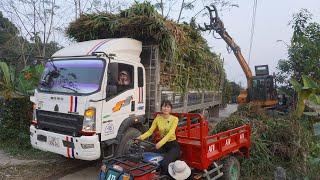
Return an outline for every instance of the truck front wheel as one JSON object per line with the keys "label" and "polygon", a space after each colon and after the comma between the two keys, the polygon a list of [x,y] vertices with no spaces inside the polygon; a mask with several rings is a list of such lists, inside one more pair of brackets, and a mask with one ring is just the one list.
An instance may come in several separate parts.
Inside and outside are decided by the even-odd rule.
{"label": "truck front wheel", "polygon": [[228,180],[238,180],[240,177],[240,164],[238,160],[234,156],[230,156],[224,160],[222,171],[223,171],[223,179]]}
{"label": "truck front wheel", "polygon": [[119,156],[124,154],[128,152],[130,144],[133,143],[133,139],[136,138],[141,135],[141,133],[138,129],[130,127],[130,128],[127,129],[124,134],[121,140],[116,152],[116,156]]}

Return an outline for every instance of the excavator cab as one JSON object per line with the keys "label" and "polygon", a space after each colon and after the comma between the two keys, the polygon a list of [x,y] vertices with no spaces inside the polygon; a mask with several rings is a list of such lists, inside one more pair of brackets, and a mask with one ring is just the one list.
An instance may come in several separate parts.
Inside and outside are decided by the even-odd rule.
{"label": "excavator cab", "polygon": [[275,82],[274,78],[271,74],[270,76],[269,73],[268,65],[258,65],[260,66],[255,66],[255,70],[256,76],[252,76],[252,85],[249,89],[249,95],[250,101],[258,104],[265,107],[271,107],[276,105],[277,103],[277,96]]}

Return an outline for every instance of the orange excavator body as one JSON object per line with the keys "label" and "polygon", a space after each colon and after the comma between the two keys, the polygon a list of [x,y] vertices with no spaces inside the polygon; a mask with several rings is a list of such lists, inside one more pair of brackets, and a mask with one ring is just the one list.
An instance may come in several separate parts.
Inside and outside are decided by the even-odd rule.
{"label": "orange excavator body", "polygon": [[239,104],[243,104],[247,103],[247,97],[248,95],[247,90],[241,90],[239,95],[237,97],[237,103]]}

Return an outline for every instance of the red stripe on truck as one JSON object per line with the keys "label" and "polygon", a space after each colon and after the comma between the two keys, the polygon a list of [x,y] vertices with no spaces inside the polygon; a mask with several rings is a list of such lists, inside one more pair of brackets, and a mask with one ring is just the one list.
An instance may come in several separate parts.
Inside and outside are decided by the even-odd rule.
{"label": "red stripe on truck", "polygon": [[[69,147],[67,147],[67,157],[70,158],[70,154]],[[66,137],[66,141],[69,142],[68,137],[67,135]]]}
{"label": "red stripe on truck", "polygon": [[73,112],[73,96],[70,96],[70,103],[69,112]]}

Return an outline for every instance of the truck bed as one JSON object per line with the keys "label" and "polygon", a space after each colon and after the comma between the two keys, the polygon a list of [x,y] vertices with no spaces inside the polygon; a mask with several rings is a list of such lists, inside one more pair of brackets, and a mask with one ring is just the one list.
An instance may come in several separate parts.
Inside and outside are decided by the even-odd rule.
{"label": "truck bed", "polygon": [[189,91],[185,93],[177,92],[167,87],[162,84],[161,79],[166,79],[166,77],[171,75],[161,71],[163,64],[164,60],[160,58],[159,51],[159,47],[156,45],[147,45],[143,46],[141,56],[141,62],[145,68],[146,82],[146,117],[149,119],[153,119],[153,113],[161,110],[160,107],[161,101],[165,99],[172,102],[174,112],[192,112],[207,109],[213,108],[218,109],[218,107],[221,103],[221,92],[215,91]]}
{"label": "truck bed", "polygon": [[[183,152],[187,152],[182,155],[182,159],[186,161],[190,165],[197,168],[199,170],[203,170],[208,169],[212,162],[217,161],[227,156],[235,153],[239,153],[240,155],[249,156],[250,140],[250,135],[251,131],[249,125],[244,125],[237,128],[216,134],[212,135],[208,135],[208,122],[199,114],[193,114],[187,113],[188,114],[178,113],[177,116],[186,116],[187,122],[185,126],[178,127],[176,133],[178,141]],[[198,118],[198,123],[191,123],[192,119],[196,119],[194,118]]]}

